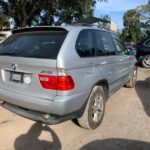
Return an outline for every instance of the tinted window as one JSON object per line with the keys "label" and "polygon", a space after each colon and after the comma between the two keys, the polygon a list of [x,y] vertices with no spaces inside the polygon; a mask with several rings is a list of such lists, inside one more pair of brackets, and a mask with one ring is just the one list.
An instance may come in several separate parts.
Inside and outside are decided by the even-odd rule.
{"label": "tinted window", "polygon": [[114,39],[114,40],[116,47],[118,56],[119,55],[125,55],[125,50],[120,40],[116,39]]}
{"label": "tinted window", "polygon": [[145,46],[150,47],[150,40],[147,40],[144,44]]}
{"label": "tinted window", "polygon": [[94,33],[96,34],[97,48],[97,54],[98,56],[102,56],[106,54],[105,51],[101,37],[101,31],[98,30]]}
{"label": "tinted window", "polygon": [[113,40],[112,40],[111,36],[108,32],[104,31],[100,31],[100,34],[101,38],[104,48],[105,51],[107,55],[115,55],[116,51]]}
{"label": "tinted window", "polygon": [[65,38],[67,34],[67,32],[63,31],[38,31],[34,32],[30,32],[18,33],[14,34],[11,36],[0,45],[0,55],[6,55],[13,54],[14,56],[23,57],[41,58],[45,58],[56,59],[59,51]]}
{"label": "tinted window", "polygon": [[76,49],[78,54],[82,57],[90,57],[95,56],[95,50],[94,41],[93,30],[84,30],[80,32],[76,42]]}

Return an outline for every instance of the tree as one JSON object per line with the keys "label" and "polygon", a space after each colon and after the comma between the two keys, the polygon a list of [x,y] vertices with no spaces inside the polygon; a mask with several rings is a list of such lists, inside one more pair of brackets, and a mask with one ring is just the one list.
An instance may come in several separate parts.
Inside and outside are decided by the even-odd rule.
{"label": "tree", "polygon": [[140,39],[141,35],[140,28],[140,17],[139,13],[137,13],[135,9],[130,9],[132,10],[128,10],[124,15],[123,19],[124,23],[124,27],[125,27],[123,31],[123,34],[124,40],[128,41],[129,40],[135,42],[136,42]]}
{"label": "tree", "polygon": [[[102,29],[109,29],[110,24],[108,23],[103,22],[99,22],[99,26],[98,27]],[[108,15],[104,15],[99,18],[104,19],[110,21],[111,21],[111,17]]]}
{"label": "tree", "polygon": [[147,5],[143,5],[139,6],[135,9],[130,10],[125,13],[124,16],[124,24],[125,28],[123,29],[122,36],[125,40],[128,40],[136,42],[139,38],[150,35],[150,0],[149,0]]}
{"label": "tree", "polygon": [[48,1],[38,0],[7,0],[8,1],[4,0],[0,0],[0,11],[4,13],[6,15],[12,18],[13,18],[13,19],[15,23],[16,27],[20,27],[29,26],[31,25],[32,21],[36,15],[40,14],[40,13],[44,7],[45,8],[50,2],[47,0]]}
{"label": "tree", "polygon": [[1,19],[0,24],[0,30],[3,30],[3,27],[9,28],[9,18],[3,14],[0,13],[0,21]]}
{"label": "tree", "polygon": [[[47,25],[52,24],[56,25],[67,24],[72,24],[72,23],[84,18],[88,17],[93,15],[94,7],[96,3],[96,0],[70,0],[53,0],[53,4],[52,7],[46,7],[40,15],[36,17],[36,21],[34,21],[39,23],[37,24],[43,25]],[[106,2],[108,0],[97,0],[101,2],[104,1]],[[51,21],[50,23],[48,22]],[[50,10],[52,11],[49,11]]]}
{"label": "tree", "polygon": [[[59,24],[59,25],[63,23],[67,24],[71,24],[72,22],[85,17],[93,14],[93,9],[96,3],[96,0],[82,0],[84,1],[78,0],[29,0],[0,0],[0,12],[2,12],[8,16],[14,19],[14,20],[16,27],[20,27],[29,26],[32,24],[36,25],[37,24],[44,25]],[[101,1],[107,1],[105,0],[98,0]]]}
{"label": "tree", "polygon": [[146,5],[142,5],[136,8],[136,10],[139,14],[140,15],[141,29],[143,31],[143,35],[149,35],[150,33],[150,4]]}

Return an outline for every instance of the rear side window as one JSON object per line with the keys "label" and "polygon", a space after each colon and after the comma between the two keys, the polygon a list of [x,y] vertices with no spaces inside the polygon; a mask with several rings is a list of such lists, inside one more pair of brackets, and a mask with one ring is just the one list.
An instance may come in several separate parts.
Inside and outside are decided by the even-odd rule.
{"label": "rear side window", "polygon": [[9,53],[14,55],[12,56],[25,57],[37,58],[48,59],[56,59],[60,49],[67,34],[67,31],[33,31],[35,32],[30,32],[18,33],[14,34],[11,36],[0,45],[0,55],[9,54]]}
{"label": "rear side window", "polygon": [[117,55],[126,55],[126,51],[125,53],[126,50],[125,47],[123,43],[118,37],[117,35],[113,34],[112,33],[112,37],[115,43],[116,48],[117,52]]}
{"label": "rear side window", "polygon": [[116,53],[116,51],[113,40],[112,40],[111,36],[108,32],[104,31],[99,31],[98,35],[99,33],[99,37],[101,37],[101,42],[102,40],[103,45],[106,55],[115,55]]}
{"label": "rear side window", "polygon": [[90,57],[95,56],[95,48],[94,39],[93,30],[84,30],[80,32],[76,42],[76,50],[80,57]]}

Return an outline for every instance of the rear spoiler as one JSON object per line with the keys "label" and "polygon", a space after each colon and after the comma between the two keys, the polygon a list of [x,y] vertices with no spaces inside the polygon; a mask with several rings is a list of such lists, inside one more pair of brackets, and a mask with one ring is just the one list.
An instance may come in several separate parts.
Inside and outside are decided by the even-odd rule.
{"label": "rear spoiler", "polygon": [[52,27],[34,27],[26,28],[22,28],[15,30],[12,31],[13,34],[27,32],[41,31],[62,31],[67,32],[68,30],[62,27],[54,27],[50,26]]}

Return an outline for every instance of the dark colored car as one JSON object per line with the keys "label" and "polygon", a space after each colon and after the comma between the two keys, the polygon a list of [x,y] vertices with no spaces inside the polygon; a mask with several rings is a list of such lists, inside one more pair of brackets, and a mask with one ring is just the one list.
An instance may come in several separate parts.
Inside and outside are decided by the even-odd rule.
{"label": "dark colored car", "polygon": [[137,55],[136,56],[139,63],[145,68],[149,68],[150,70],[150,36],[149,38],[145,38],[143,39],[138,43],[137,43],[136,47],[137,51]]}

